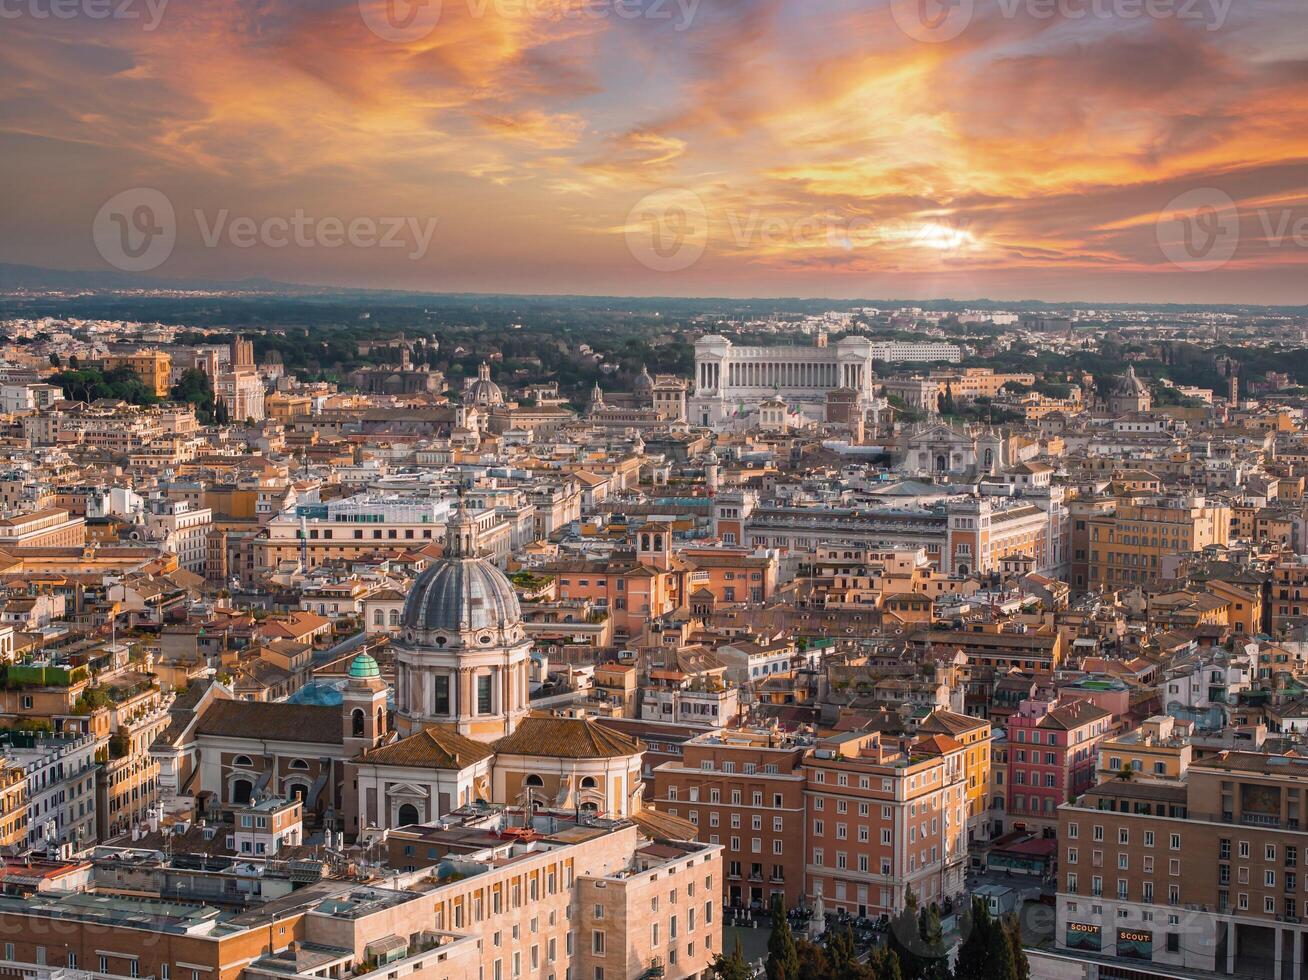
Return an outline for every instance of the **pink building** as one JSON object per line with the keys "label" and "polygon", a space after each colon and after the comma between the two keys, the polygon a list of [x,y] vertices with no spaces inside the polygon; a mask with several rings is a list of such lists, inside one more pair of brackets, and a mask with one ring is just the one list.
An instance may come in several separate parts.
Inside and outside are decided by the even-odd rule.
{"label": "pink building", "polygon": [[1099,742],[1112,730],[1113,714],[1088,700],[1074,697],[1063,697],[1056,701],[1024,700],[1007,721],[1007,770],[1003,798],[997,797],[1008,814],[1006,829],[1040,830],[1052,836],[1058,823],[1057,807],[1094,786]]}

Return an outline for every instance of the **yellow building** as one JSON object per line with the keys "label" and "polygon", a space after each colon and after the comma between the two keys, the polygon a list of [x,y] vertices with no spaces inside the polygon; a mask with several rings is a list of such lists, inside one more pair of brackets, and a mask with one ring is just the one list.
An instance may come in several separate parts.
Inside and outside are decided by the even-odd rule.
{"label": "yellow building", "polygon": [[1112,510],[1088,517],[1089,588],[1112,589],[1148,582],[1159,577],[1161,560],[1167,556],[1196,552],[1210,545],[1227,545],[1230,539],[1231,511],[1226,504],[1209,503],[1201,496],[1156,497],[1120,499]]}
{"label": "yellow building", "polygon": [[1169,716],[1162,715],[1149,718],[1138,728],[1114,737],[1105,738],[1099,745],[1098,778],[1100,782],[1111,779],[1152,780],[1177,780],[1188,770],[1193,750],[1189,740],[1176,732],[1176,720]]}
{"label": "yellow building", "polygon": [[964,746],[964,767],[967,785],[966,792],[969,840],[988,838],[986,825],[991,776],[991,724],[986,720],[938,709],[924,720],[918,731],[923,734],[941,734],[950,736]]}
{"label": "yellow building", "polygon": [[125,368],[131,370],[146,387],[150,388],[157,397],[164,398],[168,396],[170,389],[172,362],[171,356],[164,352],[152,349],[145,349],[122,355],[108,355],[104,361],[105,372]]}

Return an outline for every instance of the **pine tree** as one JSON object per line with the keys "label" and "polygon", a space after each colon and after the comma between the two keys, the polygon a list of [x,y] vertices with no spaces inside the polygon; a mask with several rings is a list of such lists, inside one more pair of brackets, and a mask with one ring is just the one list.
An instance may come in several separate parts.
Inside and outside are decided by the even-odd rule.
{"label": "pine tree", "polygon": [[978,898],[973,898],[969,909],[965,914],[962,925],[963,941],[957,953],[954,980],[988,980],[987,959],[991,931],[995,928],[985,902]]}
{"label": "pine tree", "polygon": [[873,980],[906,980],[898,954],[888,945],[882,945],[874,949],[870,960],[871,974]]}
{"label": "pine tree", "polygon": [[922,943],[919,932],[917,899],[910,888],[906,895],[904,908],[891,920],[887,944],[889,948],[895,955],[905,980],[923,980],[927,976],[925,968],[925,958],[921,956]]}
{"label": "pine tree", "polygon": [[1016,974],[1009,934],[1002,921],[993,921],[987,939],[987,948],[985,954],[986,971],[985,976],[990,980],[1015,980]]}
{"label": "pine tree", "polygon": [[1031,973],[1029,961],[1023,947],[1020,917],[1014,916],[1010,921],[1006,930],[1013,962],[1013,977],[1017,980],[1031,980]]}
{"label": "pine tree", "polygon": [[753,972],[745,959],[739,937],[737,937],[734,948],[730,954],[720,954],[714,962],[712,969],[718,980],[752,980]]}
{"label": "pine tree", "polygon": [[772,929],[768,944],[769,955],[766,964],[766,972],[767,980],[799,980],[800,974],[798,956],[794,940],[780,895],[773,895],[771,909]]}
{"label": "pine tree", "polygon": [[920,974],[925,980],[949,980],[948,955],[944,943],[938,907],[934,903],[930,906],[920,909],[918,917],[918,936],[922,946]]}
{"label": "pine tree", "polygon": [[852,973],[857,962],[857,953],[851,929],[846,925],[833,930],[829,935],[827,943],[827,951],[834,977],[848,976]]}

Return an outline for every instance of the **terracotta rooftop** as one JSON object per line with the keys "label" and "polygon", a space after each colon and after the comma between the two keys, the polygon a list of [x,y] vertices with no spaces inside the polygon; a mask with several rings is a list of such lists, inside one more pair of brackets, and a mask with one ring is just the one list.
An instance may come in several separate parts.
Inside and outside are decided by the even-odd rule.
{"label": "terracotta rooftop", "polygon": [[386,746],[366,751],[360,761],[371,764],[452,770],[461,770],[495,754],[489,746],[464,736],[447,726],[433,725],[415,734]]}
{"label": "terracotta rooftop", "polygon": [[586,759],[627,757],[642,752],[643,746],[640,741],[587,719],[547,718],[528,718],[523,720],[515,731],[494,743],[495,753],[554,758]]}
{"label": "terracotta rooftop", "polygon": [[343,726],[339,707],[326,706],[236,701],[211,702],[196,728],[197,734],[250,739],[262,739],[321,744],[342,744]]}

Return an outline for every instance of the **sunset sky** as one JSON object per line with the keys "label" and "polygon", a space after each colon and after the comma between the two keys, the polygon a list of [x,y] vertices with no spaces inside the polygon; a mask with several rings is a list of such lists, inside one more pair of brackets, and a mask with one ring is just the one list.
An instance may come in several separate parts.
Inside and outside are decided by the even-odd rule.
{"label": "sunset sky", "polygon": [[[47,16],[55,0],[4,0],[0,24],[0,173],[5,204],[0,260],[66,269],[112,269],[92,232],[107,200],[136,187],[158,190],[174,208],[176,242],[151,275],[227,279],[257,276],[300,282],[427,290],[633,294],[1308,303],[1308,4],[1290,0],[1157,0],[1152,17],[1144,0],[958,0],[940,37],[912,16],[937,12],[933,0],[792,0],[458,0],[410,9],[400,0],[266,0],[83,0],[71,18]],[[233,220],[257,226],[295,216],[393,226],[404,247],[237,240]],[[1221,224],[1225,252],[1181,268],[1169,209],[1179,196]],[[101,3],[139,16],[97,18]],[[433,219],[429,247],[414,241]]]}

